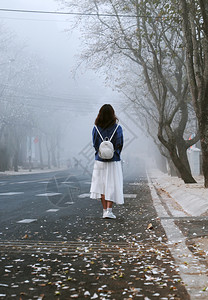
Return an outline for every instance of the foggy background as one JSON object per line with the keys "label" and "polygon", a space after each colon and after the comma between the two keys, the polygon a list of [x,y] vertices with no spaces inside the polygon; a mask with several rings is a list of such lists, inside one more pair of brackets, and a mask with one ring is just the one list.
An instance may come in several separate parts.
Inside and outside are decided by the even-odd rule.
{"label": "foggy background", "polygon": [[[63,167],[69,164],[73,165],[77,159],[83,166],[90,166],[94,158],[91,139],[92,128],[99,109],[104,103],[112,104],[124,130],[125,147],[121,158],[130,165],[135,166],[135,157],[137,157],[138,164],[148,158],[149,162],[153,163],[152,157],[156,150],[151,141],[144,136],[140,128],[138,118],[129,104],[123,96],[105,85],[105,77],[81,67],[77,71],[74,77],[74,71],[78,61],[78,56],[83,46],[80,33],[77,28],[70,32],[65,32],[65,30],[73,20],[73,16],[8,12],[0,12],[1,23],[5,28],[0,32],[5,34],[5,29],[13,36],[11,42],[5,51],[4,60],[0,66],[2,74],[15,72],[26,64],[27,68],[24,72],[22,80],[10,79],[9,75],[1,81],[1,86],[3,98],[18,105],[22,104],[30,118],[34,119],[35,125],[28,135],[31,143],[29,150],[27,141],[25,161],[31,153],[34,168],[39,165],[39,149],[40,135],[49,136],[51,141],[59,139],[59,148],[54,155],[58,156],[59,166]],[[21,0],[1,0],[1,8],[56,11],[60,9],[59,3],[52,0]],[[47,167],[47,151],[42,140],[43,163]],[[8,93],[13,96],[8,99]],[[6,65],[4,69],[3,62]]]}

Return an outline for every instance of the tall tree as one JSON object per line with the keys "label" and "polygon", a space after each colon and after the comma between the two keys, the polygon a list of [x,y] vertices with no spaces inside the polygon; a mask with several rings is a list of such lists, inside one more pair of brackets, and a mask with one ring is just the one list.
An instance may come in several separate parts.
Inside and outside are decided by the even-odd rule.
{"label": "tall tree", "polygon": [[[132,115],[139,115],[139,120],[147,135],[151,137],[157,147],[159,151],[167,160],[172,174],[179,174],[173,163],[171,159],[170,154],[166,147],[158,140],[157,136],[158,128],[160,120],[159,113],[153,99],[145,86],[136,85],[136,79],[138,82],[138,76],[133,77],[128,73],[125,79],[125,83],[119,85],[118,87],[125,95],[128,100],[133,103],[133,110]],[[164,116],[165,122],[170,123],[171,133],[174,138],[175,137],[179,158],[184,161],[188,158],[183,156],[189,146],[187,142],[189,138],[193,133],[197,131],[197,126],[196,119],[192,104],[190,101],[186,101],[184,106],[182,110],[174,111],[174,117],[172,117],[173,111],[171,107],[172,103],[170,102],[166,105],[165,118]],[[163,134],[166,140],[171,137],[169,132],[167,136]],[[149,101],[145,101],[146,98]]]}
{"label": "tall tree", "polygon": [[208,4],[207,0],[180,0],[182,21],[183,21],[183,30],[185,43],[187,71],[189,84],[193,103],[198,121],[202,153],[202,168],[204,176],[204,186],[208,189]]}
{"label": "tall tree", "polygon": [[[85,60],[92,68],[97,69],[104,68],[104,72],[109,66],[112,74],[119,67],[121,71],[125,61],[133,62],[143,72],[142,79],[148,89],[157,112],[158,138],[168,151],[171,158],[183,180],[188,183],[194,183],[195,181],[191,174],[189,164],[187,157],[187,148],[197,140],[197,136],[192,140],[185,140],[184,133],[188,118],[187,98],[188,94],[188,84],[185,78],[184,55],[183,50],[180,46],[181,42],[180,30],[172,26],[170,20],[164,20],[161,16],[161,11],[169,11],[169,7],[165,1],[130,0],[126,1],[112,0],[82,0],[74,4],[70,1],[66,1],[71,5],[77,7],[85,13],[91,14],[91,17],[85,19],[85,38],[87,38],[88,47],[82,52],[81,59]],[[147,97],[144,101],[148,101]],[[139,79],[141,82],[141,75]]]}

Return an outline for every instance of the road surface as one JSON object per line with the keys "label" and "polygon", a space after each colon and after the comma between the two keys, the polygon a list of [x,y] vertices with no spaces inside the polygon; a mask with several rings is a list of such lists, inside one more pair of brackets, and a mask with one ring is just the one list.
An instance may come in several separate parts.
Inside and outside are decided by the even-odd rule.
{"label": "road surface", "polygon": [[62,171],[62,172],[13,176],[0,176],[0,249],[1,253],[0,264],[0,299],[134,299],[162,299],[179,299],[184,300],[190,299],[178,272],[178,268],[167,246],[167,239],[153,204],[145,173],[140,172],[137,177],[130,178],[126,177],[124,183],[125,204],[121,206],[115,206],[113,210],[117,218],[116,220],[102,219],[102,210],[100,202],[89,198],[90,177],[79,172]]}

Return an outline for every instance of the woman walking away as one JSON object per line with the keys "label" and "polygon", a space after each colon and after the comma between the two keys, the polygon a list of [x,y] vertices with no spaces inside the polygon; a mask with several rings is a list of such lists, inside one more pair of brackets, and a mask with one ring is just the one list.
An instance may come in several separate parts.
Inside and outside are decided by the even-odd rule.
{"label": "woman walking away", "polygon": [[[123,189],[123,178],[120,155],[122,150],[123,144],[123,134],[122,127],[117,124],[118,120],[115,114],[113,107],[109,104],[106,104],[101,107],[97,117],[95,121],[95,125],[92,132],[93,144],[95,151],[95,159],[90,192],[90,198],[95,199],[101,199],[102,204],[103,208],[103,218],[109,218],[114,219],[117,217],[113,214],[112,209],[113,203],[120,204],[124,204]],[[115,149],[110,150],[112,154],[109,156],[105,151],[104,155],[102,152],[103,140],[106,141],[104,147],[113,146],[111,147]],[[108,143],[110,139],[111,143]],[[108,148],[107,152],[109,152]]]}

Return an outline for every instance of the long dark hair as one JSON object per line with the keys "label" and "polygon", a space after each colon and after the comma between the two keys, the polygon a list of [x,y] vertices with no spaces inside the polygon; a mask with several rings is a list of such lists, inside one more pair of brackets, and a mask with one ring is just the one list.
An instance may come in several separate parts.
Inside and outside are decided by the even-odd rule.
{"label": "long dark hair", "polygon": [[115,112],[113,108],[110,104],[104,104],[100,109],[97,117],[95,121],[95,125],[100,126],[102,128],[106,128],[111,126],[115,124],[118,119],[117,118],[115,114]]}

